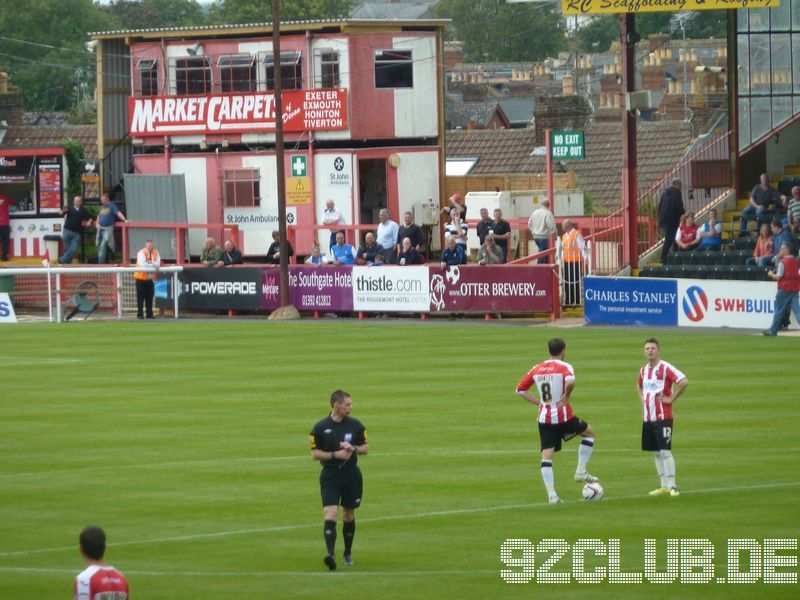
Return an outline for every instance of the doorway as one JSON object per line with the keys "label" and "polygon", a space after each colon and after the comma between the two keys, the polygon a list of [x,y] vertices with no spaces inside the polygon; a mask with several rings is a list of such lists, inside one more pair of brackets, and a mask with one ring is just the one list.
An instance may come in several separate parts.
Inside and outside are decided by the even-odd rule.
{"label": "doorway", "polygon": [[378,215],[380,210],[388,207],[386,159],[362,159],[358,161],[359,183],[359,215],[361,224],[375,224],[379,223]]}

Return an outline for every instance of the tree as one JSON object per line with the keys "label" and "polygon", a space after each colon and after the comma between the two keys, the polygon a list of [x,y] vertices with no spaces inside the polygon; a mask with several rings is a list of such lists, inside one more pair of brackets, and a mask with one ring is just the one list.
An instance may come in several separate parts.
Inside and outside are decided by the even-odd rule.
{"label": "tree", "polygon": [[206,17],[202,6],[195,0],[113,0],[110,4],[100,8],[117,21],[116,27],[122,29],[136,29],[175,26],[183,26],[200,25],[205,23]]}
{"label": "tree", "polygon": [[[356,4],[355,0],[281,0],[281,21],[323,19],[346,19]],[[230,24],[264,22],[271,22],[272,1],[268,0],[221,0],[209,9],[209,17],[212,22],[220,24]]]}
{"label": "tree", "polygon": [[90,96],[95,82],[95,56],[84,47],[90,31],[108,29],[114,23],[89,0],[30,0],[23,4],[15,0],[0,0],[0,69],[10,72],[12,83],[21,89],[26,110],[37,111],[65,111],[84,97]]}
{"label": "tree", "polygon": [[599,53],[606,52],[614,41],[619,40],[620,32],[619,18],[615,15],[603,15],[594,19],[587,25],[580,28],[577,33],[578,47],[581,52],[588,53]]}
{"label": "tree", "polygon": [[453,19],[448,35],[464,42],[464,52],[469,61],[532,61],[554,55],[566,47],[566,41],[562,31],[560,10],[552,3],[507,4],[504,0],[441,0],[434,9],[436,17]]}

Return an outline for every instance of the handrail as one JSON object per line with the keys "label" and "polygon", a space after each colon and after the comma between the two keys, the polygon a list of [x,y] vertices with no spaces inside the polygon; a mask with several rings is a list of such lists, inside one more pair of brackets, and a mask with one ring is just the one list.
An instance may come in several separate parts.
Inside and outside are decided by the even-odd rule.
{"label": "handrail", "polygon": [[123,222],[117,222],[116,226],[121,228],[123,233],[122,252],[122,262],[128,265],[130,261],[128,228],[145,229],[174,229],[176,237],[176,262],[180,264],[184,263],[186,258],[184,253],[186,229],[219,229],[231,231],[231,238],[235,246],[239,247],[239,226],[230,224],[208,223],[180,223],[174,222],[170,223],[158,222],[139,222],[130,220]]}

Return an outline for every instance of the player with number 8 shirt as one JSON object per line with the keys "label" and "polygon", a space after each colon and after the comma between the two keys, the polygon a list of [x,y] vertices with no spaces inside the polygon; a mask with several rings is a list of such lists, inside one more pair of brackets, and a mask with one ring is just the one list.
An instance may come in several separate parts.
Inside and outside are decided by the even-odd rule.
{"label": "player with number 8 shirt", "polygon": [[661,360],[659,342],[654,338],[650,338],[645,341],[644,352],[647,362],[640,370],[637,388],[643,407],[642,450],[654,453],[657,472],[660,478],[660,487],[650,492],[651,496],[668,495],[674,497],[681,495],[675,483],[675,463],[671,450],[673,427],[672,406],[688,385],[688,380],[684,374],[668,362]]}
{"label": "player with number 8 shirt", "polygon": [[[592,454],[594,443],[595,432],[589,424],[573,414],[569,401],[575,385],[575,376],[573,367],[564,361],[566,344],[562,339],[555,338],[548,341],[549,359],[536,365],[521,379],[516,388],[516,393],[538,407],[538,420],[541,442],[541,472],[548,494],[548,499],[551,504],[562,502],[555,491],[552,461],[555,452],[560,451],[563,440],[568,441],[577,435],[582,437],[578,455],[578,464],[574,479],[580,483],[595,483],[599,479],[586,472],[586,466]],[[529,391],[535,384],[538,398]]]}

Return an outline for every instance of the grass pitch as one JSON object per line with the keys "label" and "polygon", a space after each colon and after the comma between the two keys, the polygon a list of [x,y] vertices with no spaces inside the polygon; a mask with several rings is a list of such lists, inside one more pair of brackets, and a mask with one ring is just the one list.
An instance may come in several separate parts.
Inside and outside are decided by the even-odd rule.
{"label": "grass pitch", "polygon": [[[106,560],[127,574],[134,598],[319,598],[322,594],[353,598],[523,598],[539,592],[556,598],[586,591],[593,597],[687,596],[698,597],[796,597],[798,584],[618,585],[544,584],[508,585],[501,577],[500,547],[507,538],[540,540],[620,539],[622,570],[643,572],[643,539],[657,539],[662,572],[667,538],[706,538],[715,545],[715,575],[726,576],[726,539],[798,538],[798,402],[797,339],[691,332],[402,323],[336,322],[279,323],[244,320],[217,322],[26,324],[4,327],[0,412],[0,599],[61,598],[70,596],[73,576],[82,569],[76,538],[84,524],[100,524],[110,536]],[[329,574],[325,568],[317,465],[308,458],[307,435],[314,422],[326,415],[329,392],[340,387],[352,393],[355,415],[369,428],[370,455],[359,459],[366,485],[354,549],[355,566]],[[555,458],[556,487],[566,504],[548,507],[540,474],[535,408],[513,394],[515,384],[531,365],[545,358],[547,338],[565,337],[578,380],[572,406],[599,431],[590,470],[599,476],[607,494],[603,502],[581,502],[580,485],[571,481],[578,446],[572,441]],[[644,339],[653,332],[662,341],[663,357],[684,371],[692,384],[676,406],[674,447],[681,498],[650,498],[646,493],[658,484],[652,459],[640,451],[641,410],[635,387]],[[571,573],[571,552],[552,571]],[[587,554],[588,570],[609,560]],[[794,549],[795,563],[778,571],[799,573]],[[548,557],[536,554],[537,568]]]}

